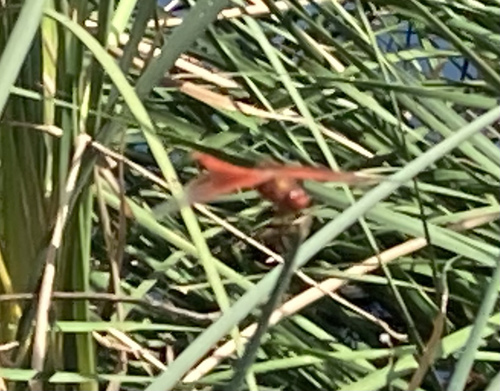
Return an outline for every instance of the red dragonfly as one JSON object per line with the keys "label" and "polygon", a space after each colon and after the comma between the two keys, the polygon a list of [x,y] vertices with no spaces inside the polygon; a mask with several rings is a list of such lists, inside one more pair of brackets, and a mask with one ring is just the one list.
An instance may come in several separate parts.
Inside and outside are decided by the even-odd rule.
{"label": "red dragonfly", "polygon": [[193,157],[208,171],[187,184],[187,197],[189,203],[209,202],[221,195],[232,193],[241,189],[255,189],[265,198],[271,201],[282,211],[298,211],[310,205],[311,199],[301,185],[302,180],[329,181],[351,183],[359,182],[367,179],[366,174],[351,172],[338,172],[323,168],[296,166],[289,166],[272,163],[254,168],[249,168],[235,165],[219,159],[211,155],[199,152],[194,152]]}

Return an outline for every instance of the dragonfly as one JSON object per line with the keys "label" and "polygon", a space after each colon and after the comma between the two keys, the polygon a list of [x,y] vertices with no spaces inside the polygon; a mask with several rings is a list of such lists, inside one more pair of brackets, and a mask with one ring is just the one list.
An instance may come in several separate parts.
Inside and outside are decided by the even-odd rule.
{"label": "dragonfly", "polygon": [[309,180],[324,182],[339,182],[349,184],[359,183],[367,180],[367,175],[360,172],[347,172],[335,171],[322,167],[310,167],[279,164],[275,162],[269,162],[252,168],[235,165],[209,154],[195,151],[192,156],[206,171],[186,185],[187,200],[189,204],[210,202],[222,195],[230,194],[243,189],[256,189],[262,197],[272,202],[280,212],[297,212],[311,205],[311,199],[302,186],[302,181]]}

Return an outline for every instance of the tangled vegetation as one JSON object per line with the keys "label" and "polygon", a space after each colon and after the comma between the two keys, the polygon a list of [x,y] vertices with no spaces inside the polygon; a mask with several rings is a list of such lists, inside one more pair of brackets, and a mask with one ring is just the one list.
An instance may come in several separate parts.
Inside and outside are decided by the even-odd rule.
{"label": "tangled vegetation", "polygon": [[[0,3],[0,113],[0,389],[165,390],[490,390],[500,390],[500,261],[500,102],[500,4],[498,0],[316,1],[295,0],[234,2],[223,0],[174,1],[161,10],[156,1],[14,0]],[[314,202],[296,215],[282,214],[254,188],[222,195],[206,204],[185,205],[185,184],[200,174],[191,152],[202,151],[240,165],[261,167],[272,160],[289,167],[299,164],[360,173],[368,179],[353,185],[305,180],[303,186]],[[247,343],[260,324],[261,338]]]}

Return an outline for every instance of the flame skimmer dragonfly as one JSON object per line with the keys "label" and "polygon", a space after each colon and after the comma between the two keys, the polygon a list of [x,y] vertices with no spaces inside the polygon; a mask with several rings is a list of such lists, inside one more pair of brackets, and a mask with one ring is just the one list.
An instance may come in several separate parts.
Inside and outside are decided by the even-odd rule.
{"label": "flame skimmer dragonfly", "polygon": [[326,168],[281,165],[276,163],[272,163],[253,168],[238,166],[222,160],[206,153],[196,152],[192,155],[206,171],[187,185],[187,201],[191,204],[209,202],[221,195],[232,193],[241,189],[255,189],[265,198],[271,201],[282,211],[298,211],[310,205],[311,199],[301,185],[302,180],[328,181],[348,183],[355,183],[366,180],[366,174],[354,172],[345,172],[333,171]]}

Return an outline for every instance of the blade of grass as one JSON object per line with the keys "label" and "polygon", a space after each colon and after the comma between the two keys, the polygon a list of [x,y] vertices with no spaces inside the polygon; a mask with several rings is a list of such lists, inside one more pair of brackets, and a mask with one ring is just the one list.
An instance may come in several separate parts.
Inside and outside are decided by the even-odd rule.
{"label": "blade of grass", "polygon": [[475,360],[475,356],[483,340],[484,331],[487,327],[490,320],[490,315],[493,311],[498,299],[500,282],[500,257],[492,274],[491,279],[485,292],[484,296],[469,337],[464,349],[458,362],[454,369],[454,371],[447,388],[448,391],[457,391],[465,389],[470,372]]}
{"label": "blade of grass", "polygon": [[8,42],[4,49],[0,58],[0,72],[2,83],[2,87],[0,90],[0,117],[3,112],[12,87],[22,67],[22,65],[31,47],[36,33],[39,27],[42,17],[44,5],[44,1],[34,0],[26,0],[23,4],[14,28],[10,33]]}

